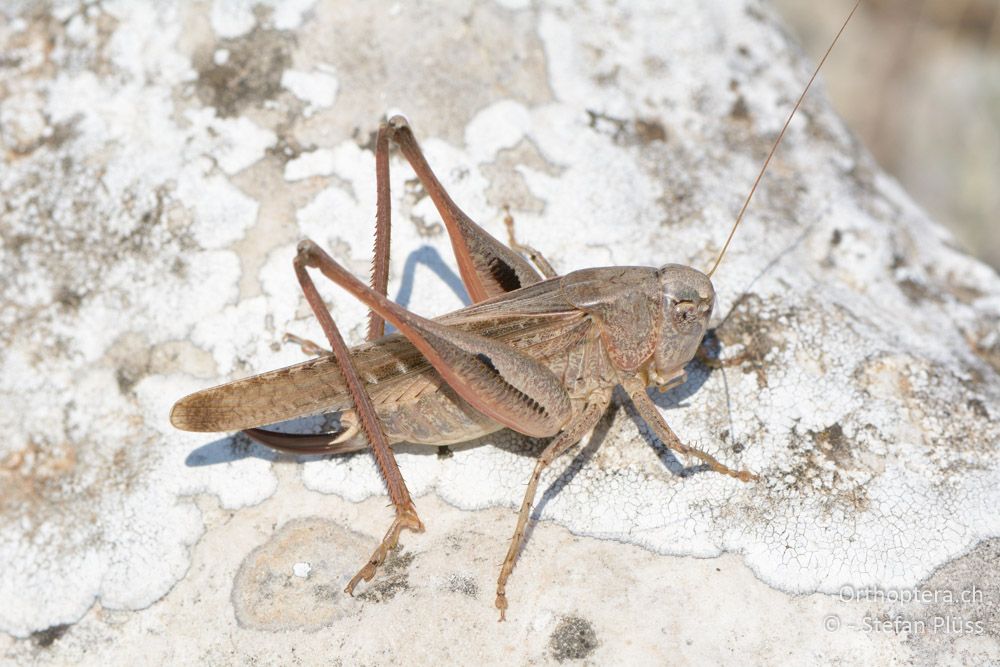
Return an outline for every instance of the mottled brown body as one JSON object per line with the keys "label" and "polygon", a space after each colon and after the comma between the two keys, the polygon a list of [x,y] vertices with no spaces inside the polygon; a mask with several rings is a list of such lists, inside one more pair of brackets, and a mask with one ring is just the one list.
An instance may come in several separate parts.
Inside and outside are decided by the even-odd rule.
{"label": "mottled brown body", "polygon": [[[564,385],[575,416],[595,390],[614,388],[619,379],[602,339],[626,334],[619,332],[605,333],[597,312],[606,309],[604,302],[595,299],[593,285],[613,285],[612,278],[618,278],[624,291],[633,290],[635,273],[646,276],[645,310],[657,308],[652,302],[660,297],[654,270],[641,267],[618,267],[580,271],[539,283],[437,318],[437,322],[499,341],[542,362]],[[482,415],[452,390],[437,371],[403,335],[395,333],[352,348],[351,358],[371,398],[389,442],[443,445],[467,441],[500,430],[504,426]],[[341,423],[347,427],[358,421],[344,379],[333,356],[323,356],[294,365],[192,394],[178,402],[171,415],[175,425],[188,430],[219,431],[247,429],[308,415],[341,412]],[[364,438],[356,438],[341,451],[366,448]],[[574,305],[573,300],[596,312],[592,315]],[[639,298],[633,293],[630,306]]]}

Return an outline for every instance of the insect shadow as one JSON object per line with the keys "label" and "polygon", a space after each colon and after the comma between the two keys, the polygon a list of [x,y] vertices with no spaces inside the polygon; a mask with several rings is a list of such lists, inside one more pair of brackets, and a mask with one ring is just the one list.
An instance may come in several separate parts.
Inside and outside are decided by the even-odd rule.
{"label": "insect shadow", "polygon": [[[587,443],[557,477],[545,489],[538,503],[534,507],[531,515],[532,521],[526,526],[526,542],[530,537],[545,508],[589,463],[608,435],[619,411],[624,409],[630,418],[641,423],[641,419],[623,391],[619,388],[610,407],[594,429]],[[695,393],[714,371],[694,361],[689,367],[689,380],[683,385],[665,393],[651,392],[654,400],[661,409],[684,408],[683,401]],[[642,435],[667,470],[676,477],[685,477],[695,473],[710,470],[706,465],[685,466],[670,449],[644,429]],[[539,443],[537,447],[539,453],[549,439],[524,439],[529,442]],[[527,452],[519,447],[516,452],[536,456],[538,452]]]}
{"label": "insect shadow", "polygon": [[[713,368],[696,359],[687,365],[688,380],[683,384],[665,393],[651,392],[654,403],[660,408],[666,410],[684,407],[683,401],[699,390],[712,375],[717,374],[722,380],[729,430],[722,445],[738,451],[739,444],[733,420],[733,410],[725,367]],[[750,294],[754,285],[777,266],[787,256],[800,247],[818,223],[814,221],[808,225],[777,253],[750,280],[740,292],[740,296],[734,300],[717,325],[706,332],[705,341],[712,357],[718,359],[721,348],[718,332],[727,325],[738,308]],[[674,474],[684,477],[711,469],[706,465],[684,466],[672,451],[645,429],[642,434],[646,441],[653,447],[664,466]],[[634,410],[629,406],[632,417],[637,418]]]}
{"label": "insect shadow", "polygon": [[472,303],[459,275],[454,272],[443,260],[437,250],[433,246],[423,245],[412,252],[407,256],[402,273],[399,289],[393,301],[408,309],[413,291],[415,271],[418,264],[422,264],[431,270],[455,294],[461,299],[463,307],[468,306]]}
{"label": "insect shadow", "polygon": [[[607,436],[618,412],[624,408],[633,421],[642,422],[624,392],[620,388],[615,391],[615,399],[608,410],[594,429],[587,443],[574,457],[555,480],[546,487],[532,513],[533,522],[526,528],[529,536],[535,523],[539,519],[547,504],[552,500],[568,485],[591,460]],[[685,408],[683,401],[699,390],[713,371],[696,361],[689,365],[689,378],[686,383],[665,393],[651,392],[654,402],[663,409]],[[710,469],[705,465],[685,466],[670,449],[650,434],[643,431],[644,438],[670,473],[680,477]],[[517,445],[510,446],[494,443],[498,448],[535,459],[551,439],[535,439],[523,437]]]}
{"label": "insect shadow", "polygon": [[191,451],[185,459],[185,466],[195,468],[227,463],[246,458],[258,458],[273,462],[285,458],[292,458],[253,442],[248,437],[239,434],[221,438],[198,447]]}
{"label": "insect shadow", "polygon": [[[248,437],[238,434],[219,439],[200,446],[190,452],[184,461],[187,467],[201,467],[226,463],[246,458],[257,458],[269,461],[288,460],[313,460],[330,456],[325,454],[307,455],[293,455],[280,453],[253,442]],[[463,307],[471,304],[471,300],[458,274],[447,265],[434,247],[424,245],[409,253],[405,261],[399,286],[394,301],[404,307],[409,307],[413,292],[417,265],[423,265],[429,269],[461,300]],[[322,425],[322,417],[308,417],[283,422],[277,430],[293,433],[315,433]],[[415,447],[408,451],[434,454],[437,448]],[[387,323],[387,334],[394,329]]]}

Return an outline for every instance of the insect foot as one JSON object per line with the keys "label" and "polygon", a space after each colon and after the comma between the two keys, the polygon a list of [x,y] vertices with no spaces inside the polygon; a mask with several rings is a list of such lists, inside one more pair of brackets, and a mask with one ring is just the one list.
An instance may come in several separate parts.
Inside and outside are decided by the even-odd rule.
{"label": "insect foot", "polygon": [[354,589],[359,582],[363,580],[367,582],[373,578],[379,566],[383,564],[389,552],[397,546],[401,530],[406,528],[416,532],[423,532],[425,528],[416,513],[415,509],[411,507],[403,510],[399,513],[391,525],[380,544],[366,563],[350,581],[345,589],[346,594],[353,596]]}

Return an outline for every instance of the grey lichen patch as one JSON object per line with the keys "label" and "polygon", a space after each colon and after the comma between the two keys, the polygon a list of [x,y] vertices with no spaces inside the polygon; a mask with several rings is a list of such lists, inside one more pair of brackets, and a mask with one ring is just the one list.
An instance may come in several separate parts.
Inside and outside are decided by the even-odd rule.
{"label": "grey lichen patch", "polygon": [[983,401],[977,398],[971,398],[966,401],[966,406],[971,410],[974,415],[983,419],[990,419],[990,412]]}
{"label": "grey lichen patch", "polygon": [[[959,474],[962,470],[983,469],[983,464],[974,462],[994,451],[1000,430],[995,422],[983,417],[988,398],[989,387],[980,382],[971,382],[953,369],[926,359],[897,355],[887,355],[862,365],[866,386],[872,393],[884,391],[887,384],[892,386],[900,409],[906,413],[916,429],[915,433],[927,448],[927,453],[941,468]],[[956,395],[961,396],[961,400],[953,400]]]}
{"label": "grey lichen patch", "polygon": [[650,146],[644,150],[645,159],[644,164],[654,179],[663,184],[663,189],[657,201],[663,212],[661,224],[666,227],[689,225],[693,222],[705,219],[705,210],[708,194],[701,185],[696,164],[699,159],[681,146],[663,143]]}
{"label": "grey lichen patch", "polygon": [[926,301],[935,301],[940,302],[942,297],[937,291],[930,286],[912,278],[902,278],[897,283],[898,287],[910,302],[914,304],[919,304]]}
{"label": "grey lichen patch", "polygon": [[577,616],[567,616],[562,618],[550,636],[549,645],[553,658],[559,662],[584,660],[594,652],[599,645],[598,639],[592,624],[585,619]]}
{"label": "grey lichen patch", "polygon": [[778,338],[779,325],[776,316],[758,295],[748,292],[743,294],[729,312],[725,314],[723,322],[714,330],[715,336],[726,350],[726,354],[740,360],[739,369],[746,374],[755,374],[759,389],[769,386],[767,368],[770,355],[785,348]]}
{"label": "grey lichen patch", "polygon": [[963,662],[967,664],[986,664],[1000,646],[1000,577],[996,565],[1000,560],[1000,540],[993,539],[982,542],[965,555],[946,564],[912,591],[891,591],[894,597],[885,597],[888,601],[878,605],[879,613],[892,621],[896,621],[922,663],[933,664],[958,654],[964,654]]}
{"label": "grey lichen patch", "polygon": [[517,211],[540,213],[544,212],[545,202],[533,194],[519,168],[523,167],[555,177],[564,170],[545,159],[534,143],[523,138],[519,143],[510,148],[499,151],[493,161],[481,166],[483,173],[489,180],[489,186],[486,191],[486,198],[490,205],[499,211],[505,206]]}
{"label": "grey lichen patch", "polygon": [[817,504],[827,516],[835,512],[859,513],[869,509],[870,499],[865,485],[876,473],[868,466],[877,465],[878,461],[858,461],[862,448],[857,446],[857,440],[847,436],[839,423],[817,431],[808,431],[801,437],[793,430],[794,435],[788,445],[788,467],[769,481],[767,493],[775,498],[790,493],[804,497],[814,496]]}
{"label": "grey lichen patch", "polygon": [[445,545],[448,553],[460,553],[467,542],[467,535],[456,533],[451,533],[446,536]]}
{"label": "grey lichen patch", "polygon": [[589,127],[612,138],[617,143],[623,145],[647,145],[656,142],[666,142],[668,137],[667,131],[661,121],[655,118],[621,118],[593,110],[588,108]]}
{"label": "grey lichen patch", "polygon": [[819,431],[809,431],[808,434],[822,454],[831,460],[834,464],[841,465],[849,463],[851,456],[850,442],[845,436],[843,428],[838,422]]}
{"label": "grey lichen patch", "polygon": [[385,562],[379,571],[376,578],[367,583],[366,587],[357,597],[362,600],[378,603],[383,603],[393,599],[400,593],[410,589],[409,570],[414,558],[414,553],[404,551],[404,547],[400,544],[390,552]]}
{"label": "grey lichen patch", "polygon": [[183,371],[204,377],[210,376],[216,371],[211,355],[187,341],[170,341],[154,344],[144,336],[136,332],[128,332],[111,343],[104,357],[105,362],[115,369],[115,378],[119,389],[123,395],[131,394],[138,383],[147,376],[174,373]]}
{"label": "grey lichen patch", "polygon": [[[9,278],[0,282],[0,317],[9,320],[0,330],[0,342],[16,335],[28,340],[40,339],[65,326],[66,316],[76,314],[99,292],[105,300],[115,294],[115,287],[105,278],[128,261],[142,261],[147,268],[168,272],[176,257],[195,247],[188,229],[171,225],[165,212],[173,210],[173,198],[163,189],[150,191],[136,184],[115,198],[106,188],[94,187],[102,178],[103,167],[81,162],[65,162],[58,153],[46,152],[25,163],[0,186],[0,191],[8,205],[6,212],[0,212],[0,236],[19,239],[5,255],[4,274]],[[51,298],[39,304],[37,288],[28,290],[25,281],[32,271],[42,269],[59,284]],[[40,188],[39,184],[54,173],[61,178],[61,188]],[[13,319],[13,308],[18,308],[19,318]]]}
{"label": "grey lichen patch", "polygon": [[68,624],[58,624],[32,633],[30,637],[33,644],[39,648],[46,649],[50,647],[64,635],[72,627]]}
{"label": "grey lichen patch", "polygon": [[[288,522],[272,535],[269,540],[247,555],[235,577],[231,597],[238,622],[245,627],[274,632],[299,630],[314,631],[327,626],[351,612],[356,603],[342,590],[372,547],[370,540],[334,522],[317,517],[309,517]],[[380,570],[379,578],[387,573]],[[387,562],[385,570],[391,569]]]}
{"label": "grey lichen patch", "polygon": [[[79,71],[91,71],[105,76],[115,69],[107,52],[110,39],[120,25],[118,18],[98,5],[90,7],[77,6],[74,11],[52,11],[45,5],[33,3],[25,6],[20,30],[4,30],[9,40],[4,46],[0,67],[9,72],[29,73],[40,76],[50,76],[59,68],[67,64],[60,56],[72,55],[71,66]],[[3,27],[10,27],[13,22],[8,18]],[[63,48],[72,54],[58,53]]]}
{"label": "grey lichen patch", "polygon": [[45,112],[45,105],[42,97],[32,92],[19,94],[9,94],[0,105],[0,141],[7,150],[11,161],[25,157],[42,148],[57,149],[73,137],[75,133],[73,120],[57,123],[53,123]]}
{"label": "grey lichen patch", "polygon": [[492,2],[466,4],[461,11],[426,12],[418,6],[400,2],[397,11],[387,11],[376,3],[319,3],[315,8],[315,18],[300,32],[300,46],[318,60],[332,66],[340,83],[336,109],[350,109],[349,116],[339,112],[318,113],[299,127],[298,134],[305,141],[320,141],[323,136],[350,136],[360,122],[372,129],[390,105],[405,112],[422,136],[442,137],[454,145],[461,145],[465,127],[478,111],[499,100],[510,99],[529,105],[542,105],[552,100],[543,48],[538,38],[534,9],[512,11]]}
{"label": "grey lichen patch", "polygon": [[[0,462],[0,479],[4,485],[5,493],[0,495],[0,511],[8,516],[20,515],[25,534],[34,535],[45,516],[47,502],[65,501],[74,495],[93,498],[95,494],[92,489],[78,490],[75,495],[71,490],[79,474],[77,450],[78,442],[69,435],[49,440],[33,439],[7,447],[4,458]],[[99,517],[92,507],[81,511],[77,518],[91,523]]]}
{"label": "grey lichen patch", "polygon": [[447,578],[445,587],[449,592],[461,594],[471,598],[477,598],[479,594],[479,586],[474,578],[466,575],[458,574],[452,574]]}
{"label": "grey lichen patch", "polygon": [[667,130],[664,126],[658,119],[652,118],[638,118],[633,121],[633,133],[637,142],[642,145],[647,145],[656,142],[664,142],[668,140]]}
{"label": "grey lichen patch", "polygon": [[984,317],[977,325],[966,332],[966,341],[975,355],[987,363],[996,373],[1000,374],[1000,314],[990,318]]}
{"label": "grey lichen patch", "polygon": [[982,298],[985,294],[981,289],[973,285],[967,284],[960,279],[953,275],[949,274],[945,279],[944,285],[950,294],[961,303],[968,305],[972,304],[978,299]]}
{"label": "grey lichen patch", "polygon": [[[282,74],[291,65],[294,37],[288,32],[258,27],[246,35],[237,38],[220,40],[212,49],[205,49],[195,55],[195,65],[198,70],[197,96],[205,105],[215,107],[222,117],[236,116],[248,108],[260,106],[264,102],[275,98],[281,91]],[[218,58],[217,53],[226,53],[225,58]]]}
{"label": "grey lichen patch", "polygon": [[890,400],[900,413],[908,415],[908,422],[899,425],[907,437],[920,442],[925,456],[944,475],[934,483],[944,486],[965,482],[967,473],[984,473],[990,466],[984,460],[994,452],[1000,433],[997,423],[989,417],[989,389],[955,373],[953,369],[930,363],[926,360],[897,355],[887,355],[862,365],[866,392],[875,397],[891,386],[898,393]]}
{"label": "grey lichen patch", "polygon": [[738,121],[748,121],[750,118],[750,112],[745,97],[741,94],[737,96],[737,97],[729,113],[731,118]]}

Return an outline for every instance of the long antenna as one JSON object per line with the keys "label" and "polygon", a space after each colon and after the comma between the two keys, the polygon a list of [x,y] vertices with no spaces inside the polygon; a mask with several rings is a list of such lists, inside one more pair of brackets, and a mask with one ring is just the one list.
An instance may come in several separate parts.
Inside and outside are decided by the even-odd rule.
{"label": "long antenna", "polygon": [[762,166],[738,214],[734,224],[723,246],[721,251],[707,275],[710,278],[718,267],[726,253],[735,233],[743,218],[751,200],[767,169],[790,124],[817,75],[863,0],[857,1],[815,69],[807,84],[795,104]]}

